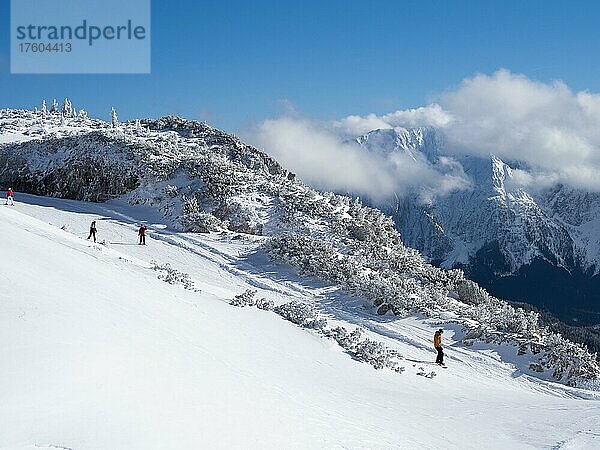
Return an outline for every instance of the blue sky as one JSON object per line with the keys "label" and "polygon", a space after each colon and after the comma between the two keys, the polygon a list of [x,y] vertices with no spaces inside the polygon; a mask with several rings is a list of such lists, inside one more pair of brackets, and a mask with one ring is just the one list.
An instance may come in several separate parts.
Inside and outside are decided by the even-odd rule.
{"label": "blue sky", "polygon": [[445,90],[454,88],[463,79],[479,72],[489,74],[502,67],[544,82],[561,79],[572,89],[600,92],[600,35],[597,24],[600,8],[598,2],[528,1],[315,1],[290,2],[284,1],[154,1],[152,7],[152,73],[148,75],[11,75],[9,53],[9,0],[0,0],[0,107],[31,107],[43,99],[70,97],[77,108],[84,107],[91,115],[108,118],[111,105],[115,105],[121,118],[175,114],[202,119],[230,131],[278,114],[288,101],[304,114],[321,119],[332,119],[352,114],[382,113],[426,104]]}

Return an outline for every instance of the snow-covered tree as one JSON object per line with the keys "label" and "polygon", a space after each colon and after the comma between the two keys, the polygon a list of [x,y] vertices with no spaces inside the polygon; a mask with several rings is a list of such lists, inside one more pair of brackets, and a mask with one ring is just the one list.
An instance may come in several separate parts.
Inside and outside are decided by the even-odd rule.
{"label": "snow-covered tree", "polygon": [[85,110],[81,109],[78,113],[78,117],[85,119],[87,118],[87,112]]}
{"label": "snow-covered tree", "polygon": [[47,114],[47,110],[46,101],[44,100],[43,99],[41,109],[41,113],[43,118],[46,118]]}
{"label": "snow-covered tree", "polygon": [[63,102],[62,108],[61,113],[62,111],[63,116],[68,117],[72,117],[72,105],[69,99],[67,98],[65,98]]}
{"label": "snow-covered tree", "polygon": [[118,119],[117,113],[114,107],[112,107],[111,110],[111,124],[112,128],[117,128],[119,124]]}
{"label": "snow-covered tree", "polygon": [[59,107],[58,103],[56,99],[53,99],[53,103],[50,112],[53,113],[58,113],[59,111]]}

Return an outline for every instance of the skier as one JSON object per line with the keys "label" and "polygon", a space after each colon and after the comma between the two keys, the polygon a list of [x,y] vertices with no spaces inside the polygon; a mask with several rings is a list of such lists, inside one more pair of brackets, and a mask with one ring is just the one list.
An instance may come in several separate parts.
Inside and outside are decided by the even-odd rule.
{"label": "skier", "polygon": [[145,245],[145,234],[147,230],[147,227],[143,224],[142,224],[139,229],[138,233],[139,237],[139,245]]}
{"label": "skier", "polygon": [[96,225],[96,221],[92,221],[91,225],[90,226],[90,231],[89,235],[87,239],[88,240],[93,237],[93,242],[96,243],[96,231],[97,233]]}
{"label": "skier", "polygon": [[11,187],[10,186],[7,192],[7,199],[5,204],[8,205],[10,205],[9,204],[14,206],[14,201],[13,197],[14,195],[13,191]]}
{"label": "skier", "polygon": [[437,355],[436,362],[437,364],[444,365],[443,359],[444,357],[443,349],[441,345],[441,344],[443,329],[440,329],[434,333],[434,346],[438,353]]}

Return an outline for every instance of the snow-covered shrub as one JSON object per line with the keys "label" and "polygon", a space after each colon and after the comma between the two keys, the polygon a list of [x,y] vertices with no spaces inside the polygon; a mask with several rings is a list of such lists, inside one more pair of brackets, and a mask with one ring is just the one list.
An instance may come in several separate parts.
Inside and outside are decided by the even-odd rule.
{"label": "snow-covered shrub", "polygon": [[247,290],[242,293],[235,296],[229,303],[233,306],[243,307],[250,306],[254,306],[256,303],[255,299],[254,299],[256,292],[255,290]]}
{"label": "snow-covered shrub", "polygon": [[181,220],[183,229],[188,232],[205,233],[219,231],[222,227],[222,222],[213,215],[203,211],[199,204],[198,200],[196,196],[188,197],[182,194],[182,211],[183,209]]}
{"label": "snow-covered shrub", "polygon": [[161,280],[173,285],[181,285],[186,289],[191,290],[195,292],[200,292],[200,290],[195,288],[193,281],[189,275],[171,267],[169,263],[160,264],[155,261],[151,261],[152,269],[159,272],[158,278]]}
{"label": "snow-covered shrub", "polygon": [[285,319],[298,325],[304,328],[309,328],[318,330],[322,330],[327,324],[326,319],[320,318],[314,308],[310,305],[296,301],[293,301],[276,307],[272,310]]}
{"label": "snow-covered shrub", "polygon": [[168,185],[164,188],[164,192],[166,196],[170,198],[174,198],[178,197],[178,190],[177,186],[169,185]]}
{"label": "snow-covered shrub", "polygon": [[388,368],[397,372],[402,372],[405,368],[398,366],[398,361],[403,357],[395,350],[390,349],[382,343],[368,338],[363,338],[363,333],[361,329],[357,328],[350,333],[343,327],[334,327],[336,328],[323,330],[324,335],[337,341],[339,345],[343,348],[356,359],[370,364],[377,369]]}
{"label": "snow-covered shrub", "polygon": [[229,200],[224,202],[211,213],[217,218],[227,222],[229,230],[242,233],[260,235],[262,234],[263,228],[254,211],[243,204],[235,200]]}
{"label": "snow-covered shrub", "polygon": [[392,358],[397,357],[397,354],[393,351],[387,348],[383,343],[373,340],[365,338],[357,343],[354,350],[356,358],[367,362],[377,369],[381,369],[385,367],[395,368],[395,362],[392,364]]}
{"label": "snow-covered shrub", "polygon": [[261,298],[256,301],[256,307],[259,309],[263,310],[272,311],[274,308],[274,302],[270,300],[264,299],[266,298]]}
{"label": "snow-covered shrub", "polygon": [[556,379],[572,386],[576,386],[581,382],[585,383],[597,380],[598,363],[595,358],[590,358],[590,354],[585,347],[585,346],[568,341],[561,336],[555,333],[549,333],[542,347],[542,356],[540,359],[540,365],[545,368],[552,371],[552,376]]}
{"label": "snow-covered shrub", "polygon": [[223,229],[223,223],[213,215],[205,212],[198,212],[194,213],[185,213],[182,219],[182,225],[184,230],[188,232],[201,233],[217,232]]}
{"label": "snow-covered shrub", "polygon": [[464,302],[469,304],[478,305],[484,303],[489,299],[489,295],[484,289],[479,286],[474,282],[470,280],[462,280],[456,287],[460,300]]}
{"label": "snow-covered shrub", "polygon": [[254,290],[247,290],[241,294],[236,295],[229,303],[234,306],[243,307],[250,306],[254,306],[260,309],[269,311],[274,309],[274,305],[272,301],[262,298],[257,300],[255,297],[256,291]]}

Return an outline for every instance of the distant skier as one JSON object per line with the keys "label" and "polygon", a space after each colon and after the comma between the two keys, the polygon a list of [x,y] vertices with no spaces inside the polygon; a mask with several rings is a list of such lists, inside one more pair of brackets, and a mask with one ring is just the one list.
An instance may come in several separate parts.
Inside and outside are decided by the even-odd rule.
{"label": "distant skier", "polygon": [[9,188],[7,192],[7,199],[5,204],[8,205],[13,205],[14,207],[14,194],[12,188]]}
{"label": "distant skier", "polygon": [[440,329],[434,333],[434,346],[438,353],[437,355],[436,362],[437,364],[444,365],[443,359],[444,357],[443,349],[441,344],[442,338],[443,329]]}
{"label": "distant skier", "polygon": [[92,221],[91,225],[90,226],[90,230],[88,238],[87,238],[88,240],[93,237],[93,242],[96,243],[96,231],[97,233],[96,225],[96,221]]}
{"label": "distant skier", "polygon": [[139,237],[139,245],[145,245],[145,237],[147,229],[147,227],[143,224],[142,224],[139,229],[138,233]]}

